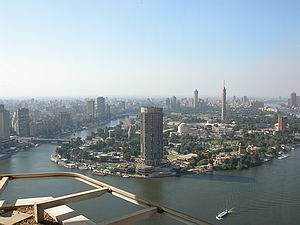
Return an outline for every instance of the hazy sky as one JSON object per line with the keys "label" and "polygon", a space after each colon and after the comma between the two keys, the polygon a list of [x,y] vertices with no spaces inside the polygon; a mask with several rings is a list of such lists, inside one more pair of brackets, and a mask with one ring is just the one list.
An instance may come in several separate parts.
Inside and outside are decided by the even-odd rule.
{"label": "hazy sky", "polygon": [[143,96],[166,95],[192,95],[192,91],[197,87],[200,95],[219,95],[223,81],[227,81],[228,95],[270,96],[286,96],[293,91],[300,92],[300,0],[293,0],[141,0],[34,0],[0,0],[0,98],[6,96],[51,96],[136,95]]}

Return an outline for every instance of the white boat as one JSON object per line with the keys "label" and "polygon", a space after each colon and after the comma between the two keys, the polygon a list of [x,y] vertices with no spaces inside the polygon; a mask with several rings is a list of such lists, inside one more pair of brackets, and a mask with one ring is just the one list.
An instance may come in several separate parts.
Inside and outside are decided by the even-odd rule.
{"label": "white boat", "polygon": [[65,164],[64,167],[70,169],[75,169],[76,167],[77,166],[73,163],[68,163],[70,164]]}
{"label": "white boat", "polygon": [[39,145],[40,144],[35,144],[35,147],[38,147]]}
{"label": "white boat", "polygon": [[290,156],[287,154],[283,154],[279,156],[278,159],[281,160],[286,158]]}
{"label": "white boat", "polygon": [[104,176],[108,175],[102,172],[102,171],[94,169],[92,172],[93,175]]}
{"label": "white boat", "polygon": [[59,158],[58,159],[57,155],[53,155],[53,154],[50,156],[50,160],[56,163],[58,162]]}
{"label": "white boat", "polygon": [[88,170],[90,168],[88,166],[84,165],[80,166],[78,166],[78,169],[81,170]]}
{"label": "white boat", "polygon": [[263,161],[266,162],[270,161],[272,159],[268,158],[264,158]]}
{"label": "white boat", "polygon": [[219,213],[218,214],[216,217],[217,220],[221,220],[225,217],[231,213],[232,213],[233,208],[229,210],[227,209]]}

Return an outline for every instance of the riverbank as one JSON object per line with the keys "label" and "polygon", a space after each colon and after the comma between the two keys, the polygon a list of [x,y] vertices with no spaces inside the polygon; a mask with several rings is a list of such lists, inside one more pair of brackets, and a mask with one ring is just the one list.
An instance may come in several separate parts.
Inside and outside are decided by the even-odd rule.
{"label": "riverbank", "polygon": [[[117,171],[116,172],[116,168],[124,167],[131,168],[131,171],[136,171],[136,167],[135,163],[126,162],[106,163],[87,163],[71,162],[57,154],[53,154],[50,156],[50,160],[55,163],[59,166],[69,169],[83,171],[90,171],[92,175],[101,176],[111,176],[127,178],[155,178],[172,177],[177,176],[195,174],[193,175],[206,174],[212,174],[216,171],[221,171],[212,167],[207,168],[203,167],[191,169],[183,172],[172,172],[170,167],[168,170],[149,173],[145,174],[129,173]],[[274,157],[263,158],[261,166],[262,165],[271,161],[275,159],[280,160],[286,159],[290,156],[288,152],[294,151],[300,144],[290,146],[286,145],[282,145],[281,148],[282,150],[278,152],[278,156]]]}
{"label": "riverbank", "polygon": [[13,146],[5,148],[0,150],[0,160],[5,160],[9,158],[13,155],[17,153],[17,152],[26,151],[27,151],[33,148],[38,146],[38,145],[33,143],[27,142],[29,143],[17,143],[13,144]]}

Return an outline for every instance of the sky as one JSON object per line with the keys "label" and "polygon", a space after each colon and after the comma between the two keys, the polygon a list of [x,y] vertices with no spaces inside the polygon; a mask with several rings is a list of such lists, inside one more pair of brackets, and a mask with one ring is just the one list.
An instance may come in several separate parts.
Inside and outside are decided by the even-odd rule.
{"label": "sky", "polygon": [[199,96],[218,96],[221,92],[223,80],[226,80],[228,96],[287,96],[292,92],[300,92],[300,0],[105,0],[0,0],[0,98],[4,97],[85,96],[192,96],[194,89],[199,89]]}

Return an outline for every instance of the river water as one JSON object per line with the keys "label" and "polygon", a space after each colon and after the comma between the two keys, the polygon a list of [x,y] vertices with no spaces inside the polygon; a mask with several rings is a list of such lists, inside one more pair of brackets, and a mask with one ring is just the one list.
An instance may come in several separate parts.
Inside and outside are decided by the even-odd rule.
{"label": "river water", "polygon": [[[275,160],[261,166],[241,171],[234,171],[216,172],[212,175],[204,175],[146,179],[141,179],[114,177],[96,177],[86,171],[86,175],[131,192],[139,196],[185,212],[195,217],[201,218],[213,224],[248,225],[300,225],[300,148],[290,153],[290,157],[283,160]],[[0,199],[5,199],[11,202],[18,198],[25,198],[35,196],[57,196],[90,189],[91,188],[76,181],[49,179],[50,180],[16,181],[11,181],[5,191],[0,195]],[[59,171],[75,171],[60,167],[49,160],[50,155],[55,151],[56,145],[45,144],[26,152],[19,152],[8,159],[0,161],[0,173],[40,172]],[[96,222],[133,212],[139,208],[110,195],[105,195],[99,198],[70,205],[75,209]],[[142,224],[156,224],[160,225],[171,224],[181,224],[160,215]],[[225,208],[234,208],[234,213],[220,222],[215,219],[217,212]],[[91,129],[76,133],[76,136],[86,137]],[[115,125],[119,121],[114,121],[111,125]]]}

